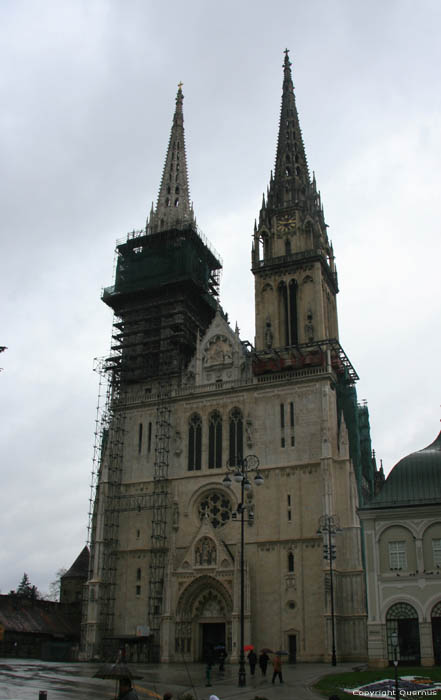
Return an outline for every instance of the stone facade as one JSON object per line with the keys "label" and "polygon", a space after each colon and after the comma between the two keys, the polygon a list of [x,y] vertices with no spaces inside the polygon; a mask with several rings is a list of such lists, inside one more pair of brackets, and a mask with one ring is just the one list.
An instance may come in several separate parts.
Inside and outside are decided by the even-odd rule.
{"label": "stone facade", "polygon": [[[256,348],[242,341],[219,306],[209,325],[200,328],[190,360],[168,379],[166,403],[166,441],[162,440],[164,407],[157,413],[163,384],[156,374],[118,389],[102,439],[92,531],[92,565],[83,637],[83,657],[101,654],[107,638],[127,645],[129,659],[147,659],[152,641],[152,620],[161,620],[154,635],[162,662],[199,661],[207,644],[225,644],[231,661],[237,660],[240,646],[240,527],[238,514],[240,488],[222,483],[229,465],[240,455],[257,455],[264,483],[245,492],[245,643],[285,649],[299,661],[329,661],[331,653],[330,561],[324,559],[323,535],[318,533],[320,517],[333,514],[339,522],[339,533],[335,535],[336,559],[331,562],[334,588],[336,649],[338,659],[364,659],[366,655],[366,618],[364,577],[357,510],[360,488],[350,454],[350,441],[337,388],[353,384],[357,376],[339,345],[336,303],[337,284],[332,248],[328,242],[319,195],[309,178],[294,100],[289,59],[285,54],[281,131],[289,121],[289,145],[281,152],[255,231],[252,259],[255,278]],[[160,498],[164,497],[163,549],[154,545]],[[117,420],[121,436],[119,458],[113,458],[111,436]],[[158,575],[163,600],[152,592],[152,577]],[[167,475],[159,476],[164,445],[167,453]],[[150,215],[157,228],[164,219],[157,210]],[[176,101],[182,129],[182,92]],[[160,190],[174,175],[165,169]],[[162,496],[157,487],[162,478],[164,484]],[[290,157],[294,168],[285,166]]]}

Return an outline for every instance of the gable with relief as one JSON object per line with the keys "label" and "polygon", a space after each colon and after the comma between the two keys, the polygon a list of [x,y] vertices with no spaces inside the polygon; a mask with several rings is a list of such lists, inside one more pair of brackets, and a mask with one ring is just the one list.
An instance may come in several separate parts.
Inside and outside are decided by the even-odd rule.
{"label": "gable with relief", "polygon": [[231,555],[211,524],[207,517],[203,517],[198,531],[184,555],[181,561],[177,565],[175,571],[189,572],[191,570],[199,575],[201,567],[225,571],[233,568],[234,563]]}
{"label": "gable with relief", "polygon": [[212,336],[206,344],[203,355],[203,363],[205,368],[214,368],[218,366],[231,366],[233,361],[233,352],[232,345],[225,335],[215,334],[217,335]]}

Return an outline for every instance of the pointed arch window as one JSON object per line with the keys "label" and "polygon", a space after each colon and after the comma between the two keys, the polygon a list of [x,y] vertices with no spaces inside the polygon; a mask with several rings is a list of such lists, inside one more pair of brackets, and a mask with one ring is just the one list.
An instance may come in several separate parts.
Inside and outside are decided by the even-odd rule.
{"label": "pointed arch window", "polygon": [[243,455],[243,414],[239,408],[235,408],[230,412],[229,423],[229,466],[237,466],[238,461]]}
{"label": "pointed arch window", "polygon": [[208,465],[210,469],[215,468],[221,468],[222,464],[222,416],[218,411],[214,411],[209,418],[209,454]]}
{"label": "pointed arch window", "polygon": [[201,470],[202,422],[200,415],[195,413],[190,417],[188,435],[188,471]]}

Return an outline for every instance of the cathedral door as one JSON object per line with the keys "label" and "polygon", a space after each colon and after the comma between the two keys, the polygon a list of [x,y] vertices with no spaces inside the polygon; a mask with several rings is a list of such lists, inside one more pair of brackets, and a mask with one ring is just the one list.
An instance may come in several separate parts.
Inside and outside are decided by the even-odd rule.
{"label": "cathedral door", "polygon": [[289,636],[288,634],[289,654],[289,663],[295,664],[296,662],[296,658],[297,640],[296,635],[290,634]]}
{"label": "cathedral door", "polygon": [[218,646],[226,644],[226,638],[225,623],[211,622],[205,622],[200,624],[201,630],[200,638],[202,642],[201,653],[201,660],[203,660],[204,652],[207,649],[211,648],[213,649]]}

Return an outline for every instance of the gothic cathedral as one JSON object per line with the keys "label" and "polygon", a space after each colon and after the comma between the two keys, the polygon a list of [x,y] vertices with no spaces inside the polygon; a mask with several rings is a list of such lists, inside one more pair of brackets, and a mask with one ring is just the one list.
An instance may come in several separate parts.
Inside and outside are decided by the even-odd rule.
{"label": "gothic cathedral", "polygon": [[103,400],[99,411],[92,488],[90,531],[91,562],[83,615],[82,658],[111,657],[124,644],[128,660],[173,662],[201,660],[207,646],[225,645],[231,662],[239,658],[242,616],[244,644],[286,650],[294,662],[364,659],[367,652],[364,571],[357,507],[373,494],[376,470],[371,450],[367,407],[358,405],[355,384],[358,377],[339,341],[337,310],[338,279],[315,177],[310,177],[297,112],[288,51],[284,59],[282,100],[275,169],[254,228],[251,266],[255,281],[255,344],[240,339],[238,328],[232,329],[217,297],[221,259],[198,229],[190,200],[184,134],[182,85],[178,89],[170,138],[156,206],[152,208],[144,230],[131,232],[118,246],[114,284],[104,290],[103,301],[114,310],[111,354],[99,363]]}

